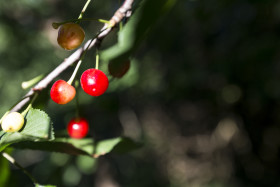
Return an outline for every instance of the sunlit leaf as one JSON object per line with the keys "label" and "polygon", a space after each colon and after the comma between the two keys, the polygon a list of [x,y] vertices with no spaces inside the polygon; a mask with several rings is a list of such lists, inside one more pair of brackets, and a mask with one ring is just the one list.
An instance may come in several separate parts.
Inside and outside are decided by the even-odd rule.
{"label": "sunlit leaf", "polygon": [[50,119],[48,115],[44,112],[40,110],[31,108],[27,114],[26,117],[26,123],[21,131],[17,132],[12,132],[14,133],[0,131],[0,151],[1,151],[8,146],[14,143],[15,143],[23,141],[43,141],[50,140],[54,139],[54,134]]}

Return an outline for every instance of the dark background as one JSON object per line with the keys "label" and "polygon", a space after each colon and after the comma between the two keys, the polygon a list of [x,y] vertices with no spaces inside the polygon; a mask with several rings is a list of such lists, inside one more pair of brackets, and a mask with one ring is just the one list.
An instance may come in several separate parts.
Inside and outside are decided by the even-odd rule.
{"label": "dark background", "polygon": [[[134,187],[187,187],[262,186],[280,186],[279,174],[280,118],[280,62],[280,5],[278,1],[269,0],[265,1],[241,0],[234,1],[212,0],[205,1],[193,0],[178,0],[171,11],[159,17],[139,46],[132,54],[130,71],[121,79],[113,79],[106,94],[97,98],[92,98],[79,90],[81,109],[84,116],[90,121],[91,129],[90,135],[97,139],[104,139],[124,135],[144,144],[141,148],[127,154],[109,154],[96,160],[81,156],[77,157],[56,153],[48,153],[26,150],[14,150],[12,155],[42,183],[63,186]],[[20,83],[43,73],[47,74],[72,53],[59,48],[56,42],[57,31],[51,27],[51,22],[77,18],[83,6],[84,1],[64,0],[0,0],[0,113],[3,114],[27,92],[20,87]],[[75,103],[71,101],[68,105],[58,106],[49,99],[49,87],[41,96],[41,104],[37,106],[43,109],[52,117],[55,130],[62,130],[75,113]],[[94,0],[90,5],[84,17],[109,19],[119,6],[117,1],[107,0],[98,1]],[[30,180],[19,170],[11,166],[9,186],[33,186]],[[96,22],[83,22],[82,25],[86,32],[86,39],[91,38],[103,25]],[[91,49],[88,53],[79,73],[90,67],[94,67],[95,51]],[[107,48],[117,42],[117,32],[113,32],[103,41],[102,50]],[[58,78],[68,79],[73,71],[72,66]],[[101,69],[108,73],[107,64],[101,62]],[[154,17],[150,11],[148,17]]]}

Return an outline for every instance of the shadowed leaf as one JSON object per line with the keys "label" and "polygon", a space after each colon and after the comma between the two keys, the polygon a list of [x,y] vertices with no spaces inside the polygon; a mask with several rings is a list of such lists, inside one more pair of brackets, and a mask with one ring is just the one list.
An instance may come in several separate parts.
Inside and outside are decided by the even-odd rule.
{"label": "shadowed leaf", "polygon": [[87,155],[95,158],[108,153],[112,152],[123,153],[134,149],[139,147],[139,144],[135,142],[128,138],[118,137],[116,138],[108,139],[95,142],[91,139],[87,138],[83,139],[61,138],[57,138],[52,141],[38,142],[27,141],[29,142],[21,142],[14,145],[16,148],[37,150],[53,152],[57,152],[75,155]]}

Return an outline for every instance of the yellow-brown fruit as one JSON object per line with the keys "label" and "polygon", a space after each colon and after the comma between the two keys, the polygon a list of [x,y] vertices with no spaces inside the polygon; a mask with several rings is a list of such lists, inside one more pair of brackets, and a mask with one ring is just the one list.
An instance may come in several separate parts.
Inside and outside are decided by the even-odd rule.
{"label": "yellow-brown fruit", "polygon": [[80,46],[83,41],[85,37],[85,33],[84,31],[79,24],[73,23],[67,23],[60,26],[58,33],[57,41],[59,45],[63,48],[67,50],[71,50],[75,49]]}

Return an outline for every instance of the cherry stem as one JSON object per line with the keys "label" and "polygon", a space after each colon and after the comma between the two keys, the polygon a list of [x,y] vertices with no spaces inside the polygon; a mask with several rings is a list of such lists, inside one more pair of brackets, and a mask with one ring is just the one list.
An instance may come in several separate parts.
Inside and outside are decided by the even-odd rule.
{"label": "cherry stem", "polygon": [[87,0],[87,1],[84,6],[78,18],[78,19],[82,19],[83,15],[86,10],[88,6],[91,1],[92,0]]}
{"label": "cherry stem", "polygon": [[96,37],[94,37],[90,42],[86,49],[84,50],[80,58],[80,59],[77,64],[74,71],[71,76],[69,80],[67,82],[70,86],[74,80],[78,70],[85,55],[88,50],[90,45],[92,42]]}
{"label": "cherry stem", "polygon": [[74,80],[78,70],[81,64],[82,60],[80,59],[77,64],[73,73],[69,80],[66,82],[70,85],[71,85],[73,81]]}
{"label": "cherry stem", "polygon": [[34,177],[25,169],[18,163],[17,163],[13,157],[7,153],[6,152],[2,152],[2,156],[5,158],[10,162],[21,170],[31,179],[34,184],[38,184],[38,183]]}
{"label": "cherry stem", "polygon": [[[79,95],[77,90],[75,99],[76,103],[75,101],[76,109],[76,118],[80,118],[79,103]],[[79,81],[77,79],[75,82],[75,85],[76,91],[79,85]]]}
{"label": "cherry stem", "polygon": [[33,103],[36,99],[38,95],[38,93],[35,93],[35,94],[27,107],[21,114],[24,116],[26,115],[29,110],[32,106]]}
{"label": "cherry stem", "polygon": [[23,89],[25,89],[29,88],[41,80],[44,76],[43,74],[40,75],[30,80],[22,82],[21,86],[22,86]]}
{"label": "cherry stem", "polygon": [[61,25],[65,24],[66,23],[75,22],[80,21],[78,22],[83,21],[97,21],[101,23],[105,23],[109,25],[110,23],[110,21],[102,19],[88,18],[82,18],[78,19],[74,19],[61,22],[53,22],[52,25],[54,29],[56,29]]}
{"label": "cherry stem", "polygon": [[99,65],[99,52],[97,48],[96,51],[96,62],[95,69],[98,69]]}

